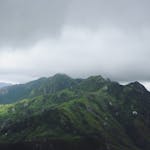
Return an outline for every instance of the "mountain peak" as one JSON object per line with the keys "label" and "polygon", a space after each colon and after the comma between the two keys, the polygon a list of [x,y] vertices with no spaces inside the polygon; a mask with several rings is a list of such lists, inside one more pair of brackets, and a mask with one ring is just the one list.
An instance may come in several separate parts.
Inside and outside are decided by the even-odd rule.
{"label": "mountain peak", "polygon": [[49,78],[71,78],[67,75],[62,73],[58,73],[53,76]]}
{"label": "mountain peak", "polygon": [[133,82],[132,82],[127,85],[128,86],[136,90],[136,91],[140,91],[143,92],[148,90],[139,82],[137,81]]}
{"label": "mountain peak", "polygon": [[104,81],[105,80],[101,75],[97,75],[95,76],[91,76],[87,79],[93,79],[100,80]]}

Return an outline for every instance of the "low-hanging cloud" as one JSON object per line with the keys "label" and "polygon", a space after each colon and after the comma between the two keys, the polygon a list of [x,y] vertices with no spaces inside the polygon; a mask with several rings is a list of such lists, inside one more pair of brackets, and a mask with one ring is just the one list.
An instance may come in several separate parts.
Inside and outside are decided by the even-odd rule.
{"label": "low-hanging cloud", "polygon": [[2,0],[0,3],[0,54],[0,80],[16,82],[24,82],[43,76],[49,76],[59,72],[65,73],[75,77],[86,77],[90,75],[100,74],[111,79],[119,81],[128,81],[137,80],[146,82],[150,80],[150,73],[149,68],[150,62],[149,58],[150,54],[150,46],[149,42],[150,38],[150,21],[149,10],[150,2],[147,0],[125,0],[127,1],[119,0],[60,0]]}

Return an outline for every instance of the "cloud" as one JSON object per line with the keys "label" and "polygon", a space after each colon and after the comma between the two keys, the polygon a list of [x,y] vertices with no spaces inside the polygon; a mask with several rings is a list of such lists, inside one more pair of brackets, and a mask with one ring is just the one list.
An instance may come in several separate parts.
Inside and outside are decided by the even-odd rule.
{"label": "cloud", "polygon": [[1,19],[0,28],[0,45],[4,46],[9,45],[16,47],[21,46],[28,46],[45,38],[59,36],[64,26],[68,25],[71,26],[80,26],[84,28],[89,28],[94,31],[102,27],[113,27],[122,28],[125,30],[133,31],[134,28],[138,30],[142,28],[149,27],[150,23],[149,9],[150,3],[148,0],[125,0],[127,1],[119,0],[84,0],[37,0],[0,0],[0,21]]}
{"label": "cloud", "polygon": [[125,0],[127,1],[119,0],[68,0],[20,0],[2,0],[0,3],[0,54],[0,80],[16,82],[24,82],[43,76],[50,76],[56,73],[60,72],[68,74],[74,77],[85,77],[92,75],[100,74],[113,80],[126,82],[136,80],[147,82],[150,80],[150,73],[149,68],[150,62],[149,58],[150,54],[150,43],[150,21],[149,10],[150,2],[147,0]]}
{"label": "cloud", "polygon": [[61,0],[63,1],[57,0],[12,0],[1,0],[0,3],[0,21],[1,19],[0,28],[0,44],[4,46],[9,45],[16,47],[21,46],[27,46],[44,38],[56,36],[60,31],[64,23],[64,19],[66,15],[67,5],[67,1],[69,0]]}
{"label": "cloud", "polygon": [[[15,51],[8,50],[1,52],[0,59],[0,65],[1,75],[5,74],[25,76],[33,78],[43,76],[49,76],[54,74],[58,72],[66,73],[74,77],[86,77],[93,74],[101,74],[112,79],[120,81],[141,80],[149,80],[149,75],[150,73],[148,68],[149,60],[149,51],[150,46],[148,42],[142,41],[135,36],[131,34],[130,36],[121,30],[104,28],[94,33],[90,30],[86,29],[66,27],[61,35],[59,39],[49,39],[39,42],[27,51],[18,49]],[[142,51],[143,45],[147,45],[145,51]],[[22,81],[22,77],[20,77],[20,83]],[[17,77],[15,81],[19,81]],[[24,81],[27,79],[29,78],[25,78]]]}
{"label": "cloud", "polygon": [[124,30],[127,30],[132,31],[136,29],[139,30],[139,28],[142,28],[146,26],[149,27],[150,23],[149,9],[150,3],[148,0],[142,0],[144,1],[138,0],[125,0],[127,1],[121,0],[112,0],[114,1],[108,0],[92,0],[94,1],[88,0],[73,0],[69,8],[68,22],[77,25],[86,26],[92,28],[107,27],[112,26],[120,28],[124,28]]}

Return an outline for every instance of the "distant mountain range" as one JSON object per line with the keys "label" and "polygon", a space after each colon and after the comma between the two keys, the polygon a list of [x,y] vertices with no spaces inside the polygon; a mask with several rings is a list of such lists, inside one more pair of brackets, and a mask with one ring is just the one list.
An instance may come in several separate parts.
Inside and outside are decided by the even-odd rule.
{"label": "distant mountain range", "polygon": [[7,86],[11,86],[13,84],[9,83],[0,82],[0,88],[6,87]]}
{"label": "distant mountain range", "polygon": [[33,81],[26,84],[15,85],[8,87],[0,88],[0,149],[7,150],[15,149],[30,150],[150,150],[150,93],[143,85],[138,82],[134,82],[123,86],[116,82],[106,79],[101,76],[92,76],[86,79],[73,79],[64,74],[56,74],[54,76]]}

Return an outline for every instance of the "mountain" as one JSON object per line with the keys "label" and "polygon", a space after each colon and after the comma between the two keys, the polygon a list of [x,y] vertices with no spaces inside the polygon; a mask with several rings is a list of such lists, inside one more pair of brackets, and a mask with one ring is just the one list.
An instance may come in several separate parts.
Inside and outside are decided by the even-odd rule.
{"label": "mountain", "polygon": [[52,77],[48,78],[41,78],[37,80],[29,82],[30,83],[25,84],[21,84],[15,85],[8,87],[7,87],[0,89],[0,102],[1,104],[12,103],[20,100],[26,98],[32,98],[36,96],[44,95],[52,93],[54,93],[63,89],[67,88],[71,87],[70,88],[76,84],[76,81],[75,81],[68,76],[64,74],[57,74]]}
{"label": "mountain", "polygon": [[11,86],[13,84],[9,83],[0,82],[0,88],[6,87],[7,86]]}
{"label": "mountain", "polygon": [[24,84],[3,88],[0,91],[0,149],[7,150],[15,149],[17,150],[21,149],[36,150],[100,150],[150,150],[150,92],[147,91],[144,86],[138,82],[134,82],[123,86],[116,82],[105,79],[101,76],[92,76],[86,79],[73,79],[64,74],[56,74],[55,76],[48,78],[44,78]]}

